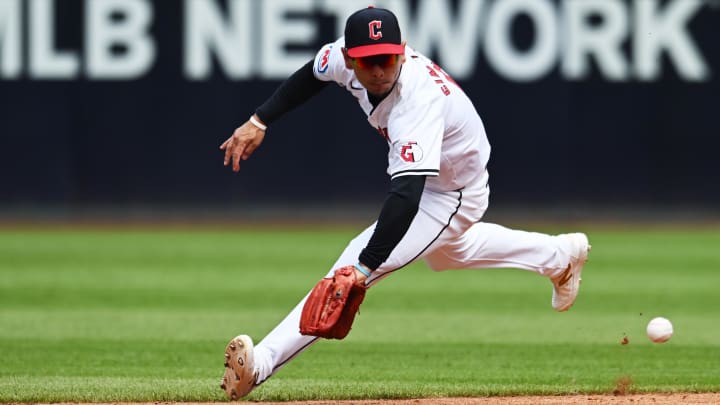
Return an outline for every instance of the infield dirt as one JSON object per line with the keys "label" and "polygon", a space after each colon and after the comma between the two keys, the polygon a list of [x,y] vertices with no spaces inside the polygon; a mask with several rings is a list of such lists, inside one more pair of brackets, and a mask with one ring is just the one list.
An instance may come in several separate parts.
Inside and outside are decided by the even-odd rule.
{"label": "infield dirt", "polygon": [[526,396],[504,397],[458,398],[437,398],[421,399],[387,400],[343,401],[314,401],[273,403],[261,402],[250,402],[255,404],[270,405],[501,405],[569,405],[584,404],[599,405],[610,404],[614,405],[625,404],[642,405],[640,404],[668,405],[720,404],[720,393],[676,393],[672,394],[645,394],[623,395],[585,395],[563,396]]}
{"label": "infield dirt", "polygon": [[[615,405],[626,404],[641,405],[645,404],[660,405],[681,405],[720,404],[720,393],[658,393],[654,394],[606,395],[539,396],[488,397],[470,398],[435,398],[391,400],[354,400],[320,401],[263,402],[244,401],[234,402],[227,402],[234,404],[284,405],[501,405],[573,405],[582,404],[601,405],[610,404]],[[217,405],[224,402],[194,403],[149,402],[151,403],[139,403],[85,404],[71,403],[74,405]],[[68,403],[51,405],[71,405]],[[50,405],[48,404],[33,404],[37,405]]]}

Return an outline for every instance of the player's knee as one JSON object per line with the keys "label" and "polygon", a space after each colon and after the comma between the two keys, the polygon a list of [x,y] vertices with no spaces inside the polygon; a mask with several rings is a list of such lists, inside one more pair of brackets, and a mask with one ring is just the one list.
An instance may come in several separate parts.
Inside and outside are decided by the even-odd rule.
{"label": "player's knee", "polygon": [[429,257],[424,259],[426,263],[430,268],[430,269],[436,272],[441,272],[453,268],[453,266],[448,260],[444,260],[441,258]]}

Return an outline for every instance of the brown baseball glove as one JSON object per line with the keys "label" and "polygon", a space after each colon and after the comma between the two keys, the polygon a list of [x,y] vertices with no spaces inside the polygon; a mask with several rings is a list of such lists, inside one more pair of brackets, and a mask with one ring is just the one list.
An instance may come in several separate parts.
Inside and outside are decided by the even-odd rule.
{"label": "brown baseball glove", "polygon": [[333,276],[324,278],[314,287],[304,305],[301,316],[300,325],[300,334],[309,335],[332,339],[343,339],[349,332],[366,292],[366,286],[356,285],[356,274],[353,266],[346,266],[336,270]]}

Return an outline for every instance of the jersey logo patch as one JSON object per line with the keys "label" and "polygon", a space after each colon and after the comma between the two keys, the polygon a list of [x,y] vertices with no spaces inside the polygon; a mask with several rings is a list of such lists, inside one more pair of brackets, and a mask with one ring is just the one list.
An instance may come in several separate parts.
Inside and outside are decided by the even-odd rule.
{"label": "jersey logo patch", "polygon": [[421,148],[416,142],[412,141],[404,143],[400,147],[400,157],[406,162],[418,162],[422,160],[423,156],[423,152]]}
{"label": "jersey logo patch", "polygon": [[329,56],[332,48],[330,45],[323,53],[318,63],[318,72],[321,73],[325,73],[327,70],[329,66]]}

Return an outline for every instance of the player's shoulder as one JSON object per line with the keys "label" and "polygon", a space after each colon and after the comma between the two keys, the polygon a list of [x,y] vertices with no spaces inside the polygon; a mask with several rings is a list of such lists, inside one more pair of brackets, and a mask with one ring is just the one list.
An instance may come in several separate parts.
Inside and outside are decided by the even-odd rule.
{"label": "player's shoulder", "polygon": [[313,67],[313,72],[316,78],[325,81],[337,81],[338,79],[337,75],[343,73],[345,66],[344,60],[341,49],[344,47],[344,36],[335,41],[322,46],[316,55]]}
{"label": "player's shoulder", "polygon": [[424,103],[441,100],[442,93],[438,89],[438,84],[433,78],[433,62],[428,58],[419,52],[409,47],[406,47],[405,58],[406,58],[400,78],[401,92],[404,95],[403,99],[417,103]]}
{"label": "player's shoulder", "polygon": [[423,70],[426,66],[432,63],[430,59],[423,54],[417,50],[407,45],[405,51],[406,64],[419,72]]}

